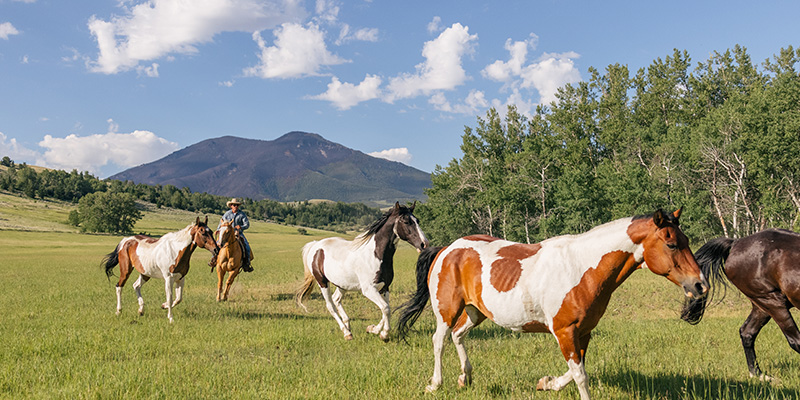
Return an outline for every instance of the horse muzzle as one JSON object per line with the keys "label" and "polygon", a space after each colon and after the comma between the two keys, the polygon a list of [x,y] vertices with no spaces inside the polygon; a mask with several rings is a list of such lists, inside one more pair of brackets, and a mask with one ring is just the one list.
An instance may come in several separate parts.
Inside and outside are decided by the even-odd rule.
{"label": "horse muzzle", "polygon": [[704,297],[708,294],[709,286],[708,282],[704,280],[695,279],[691,279],[681,283],[684,290],[686,297],[693,299],[699,299]]}

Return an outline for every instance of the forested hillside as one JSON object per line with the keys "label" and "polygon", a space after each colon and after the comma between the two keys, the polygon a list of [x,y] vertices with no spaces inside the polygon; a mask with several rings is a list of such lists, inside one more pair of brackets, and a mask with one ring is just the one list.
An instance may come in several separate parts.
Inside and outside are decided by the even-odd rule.
{"label": "forested hillside", "polygon": [[504,116],[492,108],[474,127],[465,129],[462,146],[463,156],[435,169],[428,202],[417,209],[425,230],[436,242],[444,243],[468,233],[483,233],[529,243],[563,233],[576,233],[616,218],[654,212],[658,207],[673,210],[683,206],[682,226],[692,241],[698,241],[721,235],[740,237],[768,227],[797,228],[800,211],[800,78],[797,69],[800,52],[788,47],[760,66],[753,63],[745,48],[736,47],[693,65],[688,52],[677,51],[632,74],[625,65],[609,65],[604,72],[591,68],[589,80],[559,89],[558,102],[538,109],[530,119],[510,106]]}

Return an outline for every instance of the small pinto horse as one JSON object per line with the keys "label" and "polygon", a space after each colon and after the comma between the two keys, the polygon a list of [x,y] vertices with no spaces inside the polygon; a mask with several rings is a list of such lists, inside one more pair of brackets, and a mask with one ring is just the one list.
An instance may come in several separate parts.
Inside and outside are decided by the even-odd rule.
{"label": "small pinto horse", "polygon": [[[353,338],[350,328],[349,318],[342,307],[342,299],[345,291],[360,290],[364,296],[377,305],[382,313],[380,322],[367,328],[368,333],[377,334],[383,341],[388,341],[390,325],[389,287],[394,277],[393,258],[399,238],[406,241],[420,251],[428,246],[428,241],[419,226],[419,220],[412,214],[416,202],[410,207],[402,206],[398,203],[352,242],[338,237],[333,237],[311,242],[305,245],[302,250],[305,280],[296,293],[296,303],[306,310],[302,302],[312,289],[315,282],[319,287],[326,302],[326,307],[341,329],[346,340]],[[336,285],[336,291],[331,296],[329,284]]]}
{"label": "small pinto horse", "polygon": [[[227,301],[230,289],[235,279],[241,271],[243,256],[243,251],[238,230],[235,229],[231,226],[234,221],[223,221],[218,232],[218,244],[220,249],[216,265],[218,276],[218,288],[216,301]],[[229,275],[223,292],[223,283],[225,274],[229,272]]]}
{"label": "small pinto horse", "polygon": [[432,247],[421,252],[417,265],[417,291],[409,301],[401,306],[398,327],[399,337],[404,338],[430,298],[437,324],[433,337],[434,371],[428,391],[435,391],[442,384],[442,354],[445,337],[450,333],[459,355],[462,373],[457,380],[460,386],[470,385],[472,378],[472,369],[463,342],[466,334],[487,318],[502,326],[515,331],[553,333],[569,368],[561,377],[542,377],[537,384],[537,390],[560,390],[574,379],[583,400],[590,399],[584,363],[591,332],[605,311],[613,291],[638,268],[644,266],[683,288],[687,297],[702,297],[709,288],[694,259],[687,239],[678,226],[679,210],[672,214],[658,210],[651,216],[626,218],[600,225],[583,234],[558,236],[536,244],[521,244],[482,235],[464,237],[445,247]]}
{"label": "small pinto horse", "polygon": [[723,237],[711,240],[700,248],[695,254],[698,263],[711,282],[711,294],[708,299],[690,299],[686,302],[682,318],[693,324],[699,323],[702,318],[707,302],[710,302],[716,289],[720,285],[727,289],[725,277],[752,302],[752,310],[739,331],[750,375],[763,380],[773,379],[763,374],[756,360],[754,345],[757,336],[763,327],[772,319],[777,323],[792,349],[800,354],[800,332],[790,312],[791,307],[800,307],[800,268],[798,264],[800,257],[800,234],[786,230],[768,229],[746,237],[737,239]]}
{"label": "small pinto horse", "polygon": [[[167,309],[167,316],[170,322],[173,322],[172,308],[181,302],[184,279],[189,269],[191,256],[196,247],[204,248],[215,254],[220,250],[213,238],[213,233],[207,226],[207,216],[204,222],[199,221],[199,216],[194,223],[179,231],[167,233],[159,239],[155,239],[142,235],[131,236],[123,238],[113,252],[109,253],[103,260],[106,274],[110,278],[116,265],[120,265],[120,277],[116,287],[117,306],[116,315],[121,314],[121,294],[122,288],[134,269],[140,273],[139,278],[133,284],[139,303],[139,316],[144,314],[144,301],[141,294],[141,285],[152,277],[165,280],[166,302],[162,304],[162,308]],[[173,284],[175,284],[175,301],[171,300]]]}

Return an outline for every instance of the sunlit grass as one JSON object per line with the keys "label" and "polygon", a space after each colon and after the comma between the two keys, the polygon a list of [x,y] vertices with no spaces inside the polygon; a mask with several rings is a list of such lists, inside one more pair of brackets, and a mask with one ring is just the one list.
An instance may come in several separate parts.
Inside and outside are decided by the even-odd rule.
{"label": "sunlit grass", "polygon": [[[206,264],[211,254],[204,250],[196,251],[187,280],[184,302],[175,309],[175,323],[169,324],[159,305],[164,299],[163,281],[153,279],[144,285],[145,315],[139,317],[130,280],[123,291],[123,314],[115,316],[114,278],[108,281],[100,265],[101,257],[115,248],[120,236],[0,230],[0,283],[0,307],[3,311],[0,335],[4,348],[0,355],[0,398],[80,398],[251,398],[304,399],[308,398],[453,399],[519,398],[572,399],[579,397],[574,384],[558,393],[536,392],[536,383],[541,376],[562,374],[568,369],[552,336],[511,333],[487,321],[472,332],[466,342],[474,369],[474,385],[465,389],[457,388],[458,360],[451,342],[445,347],[444,382],[439,392],[428,396],[422,392],[433,370],[431,339],[433,328],[432,312],[426,310],[406,343],[394,340],[385,344],[364,331],[379,319],[378,309],[358,293],[349,293],[345,299],[356,339],[346,342],[316,291],[306,302],[309,313],[296,308],[292,294],[303,276],[300,249],[306,242],[332,234],[314,230],[301,236],[296,228],[255,222],[248,235],[255,251],[254,273],[239,275],[228,303],[215,302],[216,276]],[[782,380],[778,386],[749,379],[737,331],[749,311],[746,299],[731,292],[723,303],[710,309],[700,326],[691,326],[677,319],[682,298],[679,288],[645,270],[636,272],[613,297],[607,313],[593,333],[586,366],[592,396],[603,399],[794,399],[800,390],[800,356],[791,351],[774,323],[767,325],[755,344],[763,370]],[[397,306],[413,291],[415,250],[403,243],[397,253],[392,301]],[[148,213],[135,229],[157,235],[184,227],[197,217],[191,213]],[[208,216],[214,227],[219,216]]]}

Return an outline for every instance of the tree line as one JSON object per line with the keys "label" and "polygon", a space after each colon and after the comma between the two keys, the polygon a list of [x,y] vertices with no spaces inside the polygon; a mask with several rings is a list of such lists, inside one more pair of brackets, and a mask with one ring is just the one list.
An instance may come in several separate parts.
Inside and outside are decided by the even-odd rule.
{"label": "tree line", "polygon": [[[31,198],[54,199],[76,203],[78,207],[70,213],[68,222],[84,231],[130,233],[141,214],[135,203],[138,200],[151,203],[159,207],[168,207],[206,214],[221,214],[227,211],[226,203],[230,198],[206,193],[193,192],[185,187],[180,189],[173,185],[158,185],[136,184],[130,181],[102,180],[86,172],[43,169],[39,171],[24,163],[19,165],[5,155],[0,163],[5,169],[0,171],[0,190],[18,193]],[[305,202],[283,203],[267,199],[257,200],[244,198],[242,208],[252,218],[284,224],[337,231],[360,230],[381,216],[380,210],[358,203],[326,202],[314,203]]]}
{"label": "tree line", "polygon": [[800,77],[797,70],[800,51],[788,46],[758,67],[742,46],[716,53],[693,67],[688,52],[677,50],[632,74],[625,65],[611,64],[603,72],[590,67],[588,80],[560,88],[556,102],[538,107],[531,116],[522,115],[513,105],[502,115],[494,108],[478,119],[476,127],[465,127],[461,147],[463,156],[435,169],[427,202],[420,206],[417,213],[428,235],[441,245],[466,234],[483,233],[522,242],[534,242],[559,234],[576,233],[617,218],[651,213],[658,208],[673,210],[683,206],[682,227],[692,241],[704,241],[717,236],[741,237],[768,227],[797,228],[800,211]]}

